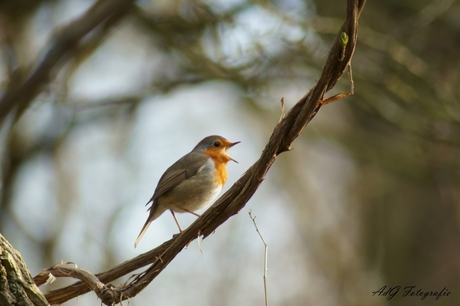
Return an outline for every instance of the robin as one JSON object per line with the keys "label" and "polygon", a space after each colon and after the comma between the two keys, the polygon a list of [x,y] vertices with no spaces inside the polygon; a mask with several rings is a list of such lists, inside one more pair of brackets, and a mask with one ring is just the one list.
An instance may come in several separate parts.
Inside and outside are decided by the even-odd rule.
{"label": "robin", "polygon": [[216,199],[227,179],[227,173],[226,166],[229,161],[236,161],[227,155],[227,150],[240,142],[232,142],[220,136],[214,135],[205,138],[198,143],[192,151],[182,157],[166,170],[160,179],[153,195],[146,205],[151,202],[150,211],[149,215],[134,245],[136,247],[152,221],[156,219],[169,209],[172,214],[180,232],[183,232],[176,217],[174,212],[183,213],[187,212],[199,217],[195,211],[207,206]]}

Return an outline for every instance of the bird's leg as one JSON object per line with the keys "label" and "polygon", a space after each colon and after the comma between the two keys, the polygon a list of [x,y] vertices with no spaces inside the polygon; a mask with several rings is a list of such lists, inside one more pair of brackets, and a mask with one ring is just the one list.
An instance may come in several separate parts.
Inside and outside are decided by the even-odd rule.
{"label": "bird's leg", "polygon": [[[179,229],[180,233],[182,233],[182,230],[176,217],[174,212],[171,210],[170,210]],[[184,209],[185,211],[190,213],[198,217],[200,217],[200,215],[194,212]],[[189,241],[186,245],[185,247],[188,248],[192,241]],[[172,238],[174,238],[178,235],[180,234],[176,234],[172,236],[174,237]]]}
{"label": "bird's leg", "polygon": [[176,217],[174,212],[172,211],[174,210],[170,210],[171,213],[179,229],[180,233],[182,233],[182,230],[180,225]]}
{"label": "bird's leg", "polygon": [[185,209],[184,208],[185,211],[194,215],[197,217],[200,217],[201,215],[189,210]]}

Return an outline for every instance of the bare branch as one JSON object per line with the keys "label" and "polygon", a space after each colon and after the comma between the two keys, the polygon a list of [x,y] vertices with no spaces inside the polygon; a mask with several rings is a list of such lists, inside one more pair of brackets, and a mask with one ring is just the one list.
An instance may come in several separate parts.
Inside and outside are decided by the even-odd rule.
{"label": "bare branch", "polygon": [[56,36],[52,44],[40,63],[35,67],[28,77],[24,81],[20,81],[9,84],[9,88],[0,100],[0,124],[9,114],[18,110],[25,109],[40,92],[51,80],[56,69],[66,61],[71,53],[76,50],[80,43],[87,34],[99,27],[105,28],[106,23],[112,25],[118,20],[122,18],[134,5],[135,0],[115,0],[111,1],[99,0],[80,18],[63,28]]}
{"label": "bare branch", "polygon": [[113,290],[111,290],[114,286],[106,286],[104,283],[100,282],[98,278],[89,272],[85,270],[76,267],[64,267],[64,265],[73,264],[69,262],[63,262],[53,266],[41,272],[36,277],[44,278],[48,279],[56,277],[69,277],[76,278],[80,280],[86,284],[86,286],[96,293],[96,294],[102,301],[108,305],[113,304],[114,301]]}

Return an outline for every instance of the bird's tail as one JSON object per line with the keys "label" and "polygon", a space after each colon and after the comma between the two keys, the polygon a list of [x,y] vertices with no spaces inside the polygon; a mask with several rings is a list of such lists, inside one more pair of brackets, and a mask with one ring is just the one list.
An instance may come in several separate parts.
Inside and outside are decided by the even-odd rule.
{"label": "bird's tail", "polygon": [[151,223],[153,221],[161,215],[166,210],[161,208],[163,207],[159,205],[157,201],[153,201],[152,206],[147,210],[151,210],[149,216],[136,240],[134,244],[135,249],[136,248],[139,242],[147,230]]}
{"label": "bird's tail", "polygon": [[139,242],[143,236],[146,231],[153,220],[149,217],[145,223],[143,227],[134,244],[135,249],[136,248]]}

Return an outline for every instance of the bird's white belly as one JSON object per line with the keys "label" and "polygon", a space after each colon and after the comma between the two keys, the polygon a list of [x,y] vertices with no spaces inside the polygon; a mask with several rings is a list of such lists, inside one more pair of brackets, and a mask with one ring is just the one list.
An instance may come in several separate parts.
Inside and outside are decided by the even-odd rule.
{"label": "bird's white belly", "polygon": [[214,167],[212,159],[200,169],[196,175],[177,186],[170,195],[167,200],[170,208],[171,209],[176,212],[180,212],[195,211],[207,207],[216,200],[222,189],[222,185],[218,184],[215,178],[214,173]]}

